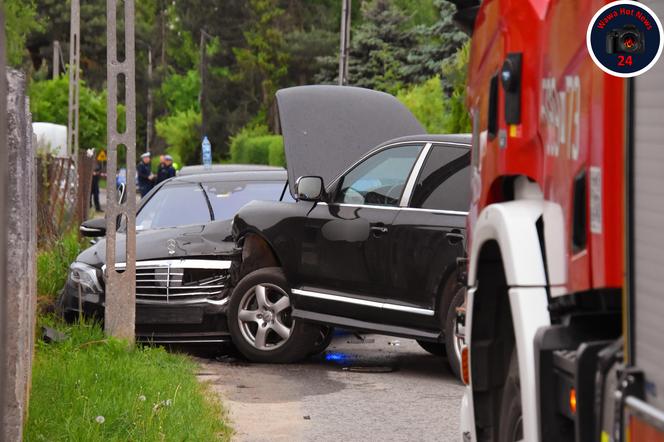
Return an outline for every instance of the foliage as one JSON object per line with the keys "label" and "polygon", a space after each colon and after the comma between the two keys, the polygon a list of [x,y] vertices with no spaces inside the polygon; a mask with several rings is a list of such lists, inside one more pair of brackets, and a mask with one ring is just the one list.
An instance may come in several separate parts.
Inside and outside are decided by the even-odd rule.
{"label": "foliage", "polygon": [[470,118],[465,105],[466,91],[466,82],[468,66],[470,44],[466,43],[463,47],[458,50],[455,55],[451,57],[443,64],[442,75],[448,85],[448,92],[446,100],[444,101],[445,129],[446,133],[470,133],[472,128]]}
{"label": "foliage", "polygon": [[424,127],[428,133],[445,133],[444,98],[440,77],[436,76],[423,83],[399,91],[396,96],[404,105],[406,105]]}
{"label": "foliage", "polygon": [[62,329],[69,337],[64,342],[47,344],[39,340],[33,367],[32,386],[27,425],[25,429],[26,440],[145,441],[230,440],[231,431],[222,420],[224,415],[219,402],[212,399],[205,386],[198,383],[195,375],[196,365],[184,356],[167,353],[164,349],[145,347],[132,348],[125,342],[106,337],[98,325],[85,323],[67,327],[47,319],[43,323]]}
{"label": "foliage", "polygon": [[455,6],[446,0],[433,0],[439,14],[438,20],[432,26],[416,26],[415,31],[420,44],[408,55],[407,63],[403,67],[403,74],[409,83],[419,83],[439,73],[443,61],[454,54],[469,38],[457,28],[453,21],[453,16],[456,11]]}
{"label": "foliage", "polygon": [[68,276],[68,270],[71,263],[76,259],[82,248],[82,244],[80,239],[76,230],[74,229],[64,235],[59,239],[51,244],[47,244],[37,252],[37,292],[39,297],[44,298],[49,302],[53,302],[65,284]]}
{"label": "foliage", "polygon": [[192,109],[196,111],[200,111],[198,95],[200,90],[200,75],[198,70],[190,70],[182,75],[174,73],[165,78],[158,93],[160,99],[163,100],[165,107],[172,113],[189,110]]}
{"label": "foliage", "polygon": [[267,127],[262,125],[253,125],[245,128],[232,138],[230,147],[231,157],[231,162],[243,164],[263,164],[277,166],[285,166],[285,159],[283,141],[283,137],[276,135],[269,135]]}
{"label": "foliage", "polygon": [[[64,75],[56,79],[30,83],[28,92],[33,121],[38,122],[49,122],[63,125],[67,125],[68,119],[68,80]],[[84,82],[81,82],[79,96],[79,147],[83,149],[94,148],[101,148],[106,146],[107,137],[106,102],[106,93],[98,93],[86,86]],[[119,105],[118,110],[118,118],[121,123],[120,129],[124,128],[124,106]]]}
{"label": "foliage", "polygon": [[4,0],[4,8],[7,60],[8,64],[14,66],[20,66],[26,54],[26,41],[30,33],[41,30],[41,24],[35,20],[36,16],[36,8],[34,0]]}
{"label": "foliage", "polygon": [[178,157],[183,165],[194,164],[200,163],[200,132],[201,116],[200,112],[193,109],[188,109],[157,120],[156,125],[157,134],[165,140],[169,147],[169,153]]}

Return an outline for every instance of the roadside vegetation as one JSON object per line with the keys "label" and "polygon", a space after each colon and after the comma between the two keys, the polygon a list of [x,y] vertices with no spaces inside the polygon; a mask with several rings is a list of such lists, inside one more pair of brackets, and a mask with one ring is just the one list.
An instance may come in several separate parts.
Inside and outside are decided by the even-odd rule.
{"label": "roadside vegetation", "polygon": [[85,244],[76,231],[72,230],[59,238],[40,244],[37,258],[39,309],[39,328],[46,326],[60,331],[65,340],[48,343],[42,339],[37,341],[32,374],[32,386],[25,435],[26,441],[131,441],[225,441],[230,439],[231,430],[225,423],[223,410],[215,395],[197,381],[195,374],[197,366],[188,356],[168,353],[162,348],[136,346],[132,348],[126,342],[106,337],[99,324],[86,322],[67,325],[51,314],[57,297],[67,278],[69,267]]}
{"label": "roadside vegetation", "polygon": [[222,420],[224,414],[220,403],[213,399],[216,395],[206,391],[207,386],[199,383],[195,376],[196,364],[185,356],[168,353],[162,348],[140,347],[132,348],[125,342],[105,337],[100,325],[89,323],[66,326],[52,319],[41,318],[42,324],[56,327],[68,336],[64,341],[56,343],[38,342],[33,368],[31,397],[25,436],[27,441],[79,440],[84,441],[216,441],[230,440],[231,431]]}

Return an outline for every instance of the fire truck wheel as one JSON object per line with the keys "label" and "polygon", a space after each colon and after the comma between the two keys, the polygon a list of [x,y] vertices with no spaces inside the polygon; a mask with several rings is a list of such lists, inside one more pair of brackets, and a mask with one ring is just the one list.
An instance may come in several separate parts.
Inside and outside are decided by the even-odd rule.
{"label": "fire truck wheel", "polygon": [[523,440],[523,422],[520,389],[520,383],[518,371],[518,365],[516,349],[514,349],[511,356],[509,368],[502,397],[499,427],[499,433],[498,442],[514,442]]}

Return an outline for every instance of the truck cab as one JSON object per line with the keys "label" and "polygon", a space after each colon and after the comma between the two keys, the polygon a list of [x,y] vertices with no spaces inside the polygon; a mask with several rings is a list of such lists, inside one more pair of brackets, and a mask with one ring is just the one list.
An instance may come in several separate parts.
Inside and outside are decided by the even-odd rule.
{"label": "truck cab", "polygon": [[[471,201],[468,221],[469,255],[467,311],[465,320],[466,346],[463,352],[464,381],[468,384],[462,407],[462,433],[464,440],[597,440],[600,436],[600,414],[596,400],[604,395],[594,384],[601,364],[601,383],[618,375],[608,371],[634,344],[625,345],[632,299],[624,294],[626,258],[632,244],[626,245],[626,204],[630,204],[625,158],[635,133],[634,115],[644,111],[648,118],[662,118],[656,109],[664,100],[655,101],[659,93],[650,83],[655,76],[662,83],[661,63],[635,82],[608,75],[595,65],[588,52],[585,37],[589,22],[605,1],[488,0],[481,2],[457,1],[457,21],[472,33],[466,103],[473,122]],[[650,89],[639,112],[639,83]],[[662,131],[662,122],[650,125],[652,131]]]}

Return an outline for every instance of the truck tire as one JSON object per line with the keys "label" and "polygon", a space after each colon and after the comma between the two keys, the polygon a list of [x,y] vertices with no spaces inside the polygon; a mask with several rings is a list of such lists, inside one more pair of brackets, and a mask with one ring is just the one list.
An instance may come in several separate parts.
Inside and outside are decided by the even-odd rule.
{"label": "truck tire", "polygon": [[456,308],[462,306],[465,301],[465,288],[462,287],[457,290],[448,307],[445,318],[446,318],[444,325],[445,345],[448,358],[448,364],[452,372],[457,379],[461,379],[460,375],[461,357],[461,343],[456,335],[457,315]]}
{"label": "truck tire", "polygon": [[234,289],[228,307],[228,326],[234,345],[250,361],[262,363],[290,363],[303,359],[311,352],[320,334],[318,326],[306,323],[291,317],[292,307],[290,301],[291,291],[282,269],[277,267],[269,267],[256,270],[244,276]]}
{"label": "truck tire", "polygon": [[417,342],[420,346],[424,350],[433,355],[443,357],[446,355],[446,348],[445,344],[436,342],[424,341],[418,340]]}
{"label": "truck tire", "polygon": [[520,382],[518,370],[518,363],[516,349],[513,349],[511,357],[502,397],[499,425],[499,433],[498,442],[513,442],[523,440],[523,426],[520,387]]}

